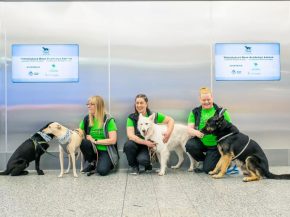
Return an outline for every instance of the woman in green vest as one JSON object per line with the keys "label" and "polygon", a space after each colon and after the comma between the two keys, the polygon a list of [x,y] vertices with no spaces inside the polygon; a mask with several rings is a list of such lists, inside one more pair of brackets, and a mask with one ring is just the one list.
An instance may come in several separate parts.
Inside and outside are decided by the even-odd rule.
{"label": "woman in green vest", "polygon": [[[113,118],[108,119],[108,114],[105,113],[105,107],[103,98],[99,96],[93,96],[88,99],[87,105],[88,109],[88,114],[80,123],[79,127],[84,133],[85,137],[82,141],[80,148],[84,156],[84,159],[90,163],[82,172],[87,173],[87,175],[91,175],[96,171],[99,175],[104,176],[108,174],[114,167],[113,163],[108,151],[108,146],[113,146],[117,141],[117,129],[116,124]],[[106,130],[108,131],[106,134]]]}
{"label": "woman in green vest", "polygon": [[[148,97],[144,94],[138,94],[135,98],[135,103],[134,108],[135,112],[129,115],[127,119],[127,135],[129,140],[125,143],[124,147],[124,151],[126,155],[130,169],[130,174],[135,175],[139,174],[139,165],[145,166],[145,171],[149,171],[152,170],[152,166],[150,160],[149,152],[149,148],[156,146],[153,142],[144,140],[141,134],[137,128],[137,124],[140,112],[147,117],[152,114],[148,107]],[[174,121],[172,118],[161,113],[156,113],[155,123],[162,123],[167,125],[167,131],[164,135],[163,141],[166,143],[169,139],[174,127]]]}

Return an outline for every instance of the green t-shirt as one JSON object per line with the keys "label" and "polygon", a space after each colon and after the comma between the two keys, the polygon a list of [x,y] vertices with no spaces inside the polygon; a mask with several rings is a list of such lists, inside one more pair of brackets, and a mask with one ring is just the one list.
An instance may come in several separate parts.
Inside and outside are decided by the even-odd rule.
{"label": "green t-shirt", "polygon": [[[198,130],[200,130],[204,128],[206,124],[207,120],[214,116],[216,110],[213,106],[211,109],[202,109],[201,111],[201,115],[200,122],[198,128]],[[209,134],[210,135],[205,135],[201,140],[205,146],[216,146],[217,144],[217,140],[215,135]],[[188,124],[195,124],[195,117],[192,111],[191,111],[188,117]],[[228,112],[226,111],[225,110],[224,116],[225,120],[229,122],[231,122],[231,120]]]}
{"label": "green t-shirt", "polygon": [[[99,122],[95,117],[94,119],[94,123],[90,130],[90,135],[91,135],[93,139],[99,140],[106,139],[105,133],[103,127],[99,128],[98,129]],[[111,119],[108,124],[108,132],[115,131],[117,131],[117,127],[115,122],[114,119]],[[96,145],[97,149],[99,150],[103,150],[103,151],[107,150],[107,149],[106,145]],[[83,130],[84,130],[84,121],[82,120],[79,125],[79,128]]]}
{"label": "green t-shirt", "polygon": [[[166,117],[165,115],[161,113],[157,113],[157,123],[163,123]],[[127,123],[126,127],[128,128],[129,127],[134,127],[134,122],[129,116],[127,119]],[[146,114],[146,117],[148,117],[148,114]],[[141,135],[140,138],[143,138]]]}

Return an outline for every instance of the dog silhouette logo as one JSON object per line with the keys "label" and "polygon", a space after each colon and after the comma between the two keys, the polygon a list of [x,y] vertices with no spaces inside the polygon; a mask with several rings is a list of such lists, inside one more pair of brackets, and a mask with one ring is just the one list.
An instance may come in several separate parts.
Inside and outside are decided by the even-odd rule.
{"label": "dog silhouette logo", "polygon": [[245,46],[245,51],[249,53],[251,53],[251,47],[249,46]]}
{"label": "dog silhouette logo", "polygon": [[45,55],[49,54],[49,48],[45,47],[42,47],[43,54],[47,54]]}

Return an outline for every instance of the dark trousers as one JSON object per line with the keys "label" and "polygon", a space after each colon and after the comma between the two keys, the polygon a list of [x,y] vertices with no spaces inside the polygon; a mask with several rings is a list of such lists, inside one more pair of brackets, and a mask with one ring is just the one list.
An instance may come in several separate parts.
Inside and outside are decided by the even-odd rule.
{"label": "dark trousers", "polygon": [[134,167],[139,167],[139,165],[145,166],[146,167],[150,165],[150,158],[149,154],[148,147],[144,145],[138,144],[130,140],[128,140],[124,145],[124,151],[127,157],[128,162],[129,166]]}
{"label": "dark trousers", "polygon": [[82,140],[81,146],[80,147],[81,151],[83,154],[85,161],[86,161],[90,162],[88,163],[97,162],[97,166],[96,171],[99,175],[103,176],[108,175],[111,170],[113,169],[113,165],[107,151],[98,150],[98,154],[95,153],[93,148],[92,146],[93,144],[88,140]]}
{"label": "dark trousers", "polygon": [[186,147],[186,151],[197,161],[203,161],[203,170],[206,174],[207,173],[213,170],[215,167],[220,158],[220,154],[217,148],[217,146],[211,147],[206,146],[202,143],[200,139],[196,137],[195,137],[188,140],[185,147]]}

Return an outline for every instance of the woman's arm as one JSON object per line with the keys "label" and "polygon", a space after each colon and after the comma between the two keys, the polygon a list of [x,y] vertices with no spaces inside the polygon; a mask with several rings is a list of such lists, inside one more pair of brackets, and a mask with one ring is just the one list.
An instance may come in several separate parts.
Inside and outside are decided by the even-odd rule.
{"label": "woman's arm", "polygon": [[109,134],[109,138],[95,141],[93,143],[97,145],[112,145],[116,144],[117,140],[117,131],[112,131],[107,134]]}
{"label": "woman's arm", "polygon": [[201,138],[205,135],[204,134],[200,132],[201,131],[195,129],[194,126],[195,128],[195,124],[189,123],[188,126],[188,133],[192,136],[198,136],[196,137]]}
{"label": "woman's arm", "polygon": [[167,125],[167,131],[163,134],[164,138],[163,136],[163,142],[166,143],[167,143],[169,139],[174,128],[174,119],[168,116],[166,116],[163,122],[163,123]]}

